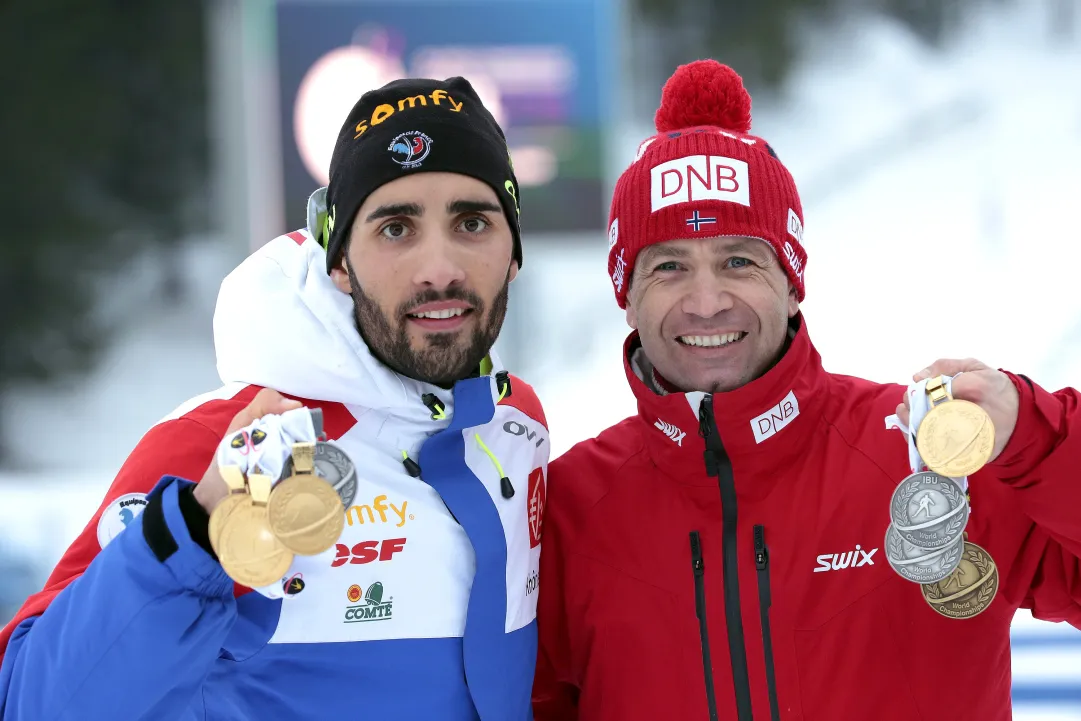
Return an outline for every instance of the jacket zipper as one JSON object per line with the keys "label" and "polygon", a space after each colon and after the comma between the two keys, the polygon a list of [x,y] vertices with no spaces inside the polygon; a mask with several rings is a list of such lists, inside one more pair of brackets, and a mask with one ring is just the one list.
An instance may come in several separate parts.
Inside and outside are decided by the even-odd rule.
{"label": "jacket zipper", "polygon": [[698,619],[701,641],[707,700],[710,720],[717,721],[718,717],[707,624],[704,579],[704,560],[702,554],[699,531],[691,531],[690,537],[692,564],[694,579],[696,615]]}
{"label": "jacket zipper", "polygon": [[704,439],[706,447],[704,458],[707,475],[717,477],[722,501],[723,578],[726,624],[738,721],[753,721],[751,697],[741,612],[737,557],[737,518],[736,497],[732,467],[716,426],[712,395],[708,394],[702,399],[699,412],[700,434]]}
{"label": "jacket zipper", "polygon": [[780,717],[777,697],[772,642],[769,615],[769,610],[771,606],[771,597],[769,567],[769,550],[764,541],[764,525],[754,525],[754,545],[759,597],[759,602],[767,682],[771,716],[771,721],[779,721]]}

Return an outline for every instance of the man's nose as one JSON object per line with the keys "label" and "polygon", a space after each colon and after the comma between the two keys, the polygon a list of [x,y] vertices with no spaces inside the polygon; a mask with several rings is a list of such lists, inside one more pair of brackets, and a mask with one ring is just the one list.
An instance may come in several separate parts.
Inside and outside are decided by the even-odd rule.
{"label": "man's nose", "polygon": [[690,279],[690,283],[681,305],[683,312],[703,318],[711,318],[734,307],[734,299],[724,282],[711,272],[699,271]]}
{"label": "man's nose", "polygon": [[415,285],[440,290],[465,281],[466,272],[456,253],[453,241],[441,235],[422,244],[417,248],[419,257],[418,264],[412,280]]}

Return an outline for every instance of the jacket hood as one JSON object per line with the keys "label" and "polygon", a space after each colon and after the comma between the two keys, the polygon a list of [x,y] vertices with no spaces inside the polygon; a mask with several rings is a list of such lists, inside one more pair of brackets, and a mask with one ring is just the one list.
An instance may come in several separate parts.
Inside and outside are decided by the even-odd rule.
{"label": "jacket hood", "polygon": [[711,395],[700,392],[665,392],[654,379],[644,380],[645,374],[655,372],[641,356],[641,345],[637,331],[629,336],[624,346],[624,364],[629,384],[638,401],[639,417],[648,426],[643,432],[649,450],[659,467],[670,469],[684,481],[694,483],[715,482],[705,475],[703,456],[705,445],[700,426],[701,403],[707,398],[712,401],[717,428],[726,452],[738,474],[740,467],[766,471],[791,462],[810,434],[816,432],[828,390],[828,376],[810,339],[802,316],[796,316],[794,336],[781,360],[763,376],[735,390]]}
{"label": "jacket hood", "polygon": [[[397,374],[374,357],[356,328],[351,297],[336,288],[327,273],[325,252],[306,231],[296,231],[277,238],[255,251],[224,279],[220,289],[213,322],[218,372],[223,383],[241,383],[267,387],[297,398],[333,402],[386,412],[410,421],[432,423],[432,413],[420,399],[424,393],[435,393],[450,418],[453,400],[451,391]],[[503,368],[492,351],[484,370],[492,375]]]}

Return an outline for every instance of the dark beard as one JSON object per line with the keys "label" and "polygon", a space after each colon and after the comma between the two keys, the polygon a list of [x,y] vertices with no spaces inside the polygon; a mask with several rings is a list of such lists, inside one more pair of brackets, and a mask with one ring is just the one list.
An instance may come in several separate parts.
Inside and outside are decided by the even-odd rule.
{"label": "dark beard", "polygon": [[[423,292],[399,306],[393,319],[387,317],[376,301],[364,293],[352,267],[348,267],[356,323],[359,332],[374,357],[392,370],[407,377],[448,388],[457,381],[473,375],[496,341],[506,314],[509,295],[509,275],[502,288],[493,300],[491,309],[485,316],[485,304],[474,292],[452,287],[442,292],[431,290]],[[418,352],[411,347],[405,317],[409,310],[422,304],[447,300],[459,300],[469,303],[480,321],[468,339],[460,332],[425,334],[426,347]]]}

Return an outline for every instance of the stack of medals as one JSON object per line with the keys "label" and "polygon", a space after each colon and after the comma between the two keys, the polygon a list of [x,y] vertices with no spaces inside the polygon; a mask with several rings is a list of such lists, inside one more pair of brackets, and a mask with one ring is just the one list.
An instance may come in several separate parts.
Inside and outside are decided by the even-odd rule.
{"label": "stack of medals", "polygon": [[[223,568],[234,581],[251,588],[260,588],[278,582],[289,569],[296,555],[318,555],[334,545],[343,530],[345,504],[351,503],[356,490],[356,476],[353,464],[342,451],[324,442],[301,442],[292,444],[291,458],[286,461],[280,481],[274,484],[270,476],[260,473],[258,467],[245,476],[238,466],[221,466],[219,470],[229,489],[229,494],[215,509],[210,518],[209,538]],[[313,411],[317,437],[321,436],[321,418]],[[319,467],[320,475],[316,474],[316,459],[326,461]],[[331,478],[322,470],[324,465],[329,466]]]}
{"label": "stack of medals", "polygon": [[971,618],[989,607],[998,589],[998,573],[994,562],[984,549],[968,541],[965,531],[969,516],[966,479],[986,464],[993,450],[995,432],[990,416],[977,404],[953,398],[942,377],[927,381],[926,389],[930,409],[923,419],[912,417],[916,446],[926,470],[919,468],[901,482],[893,494],[890,506],[891,523],[885,537],[886,554],[892,568],[905,579],[920,584],[925,601],[937,612],[949,618]]}

